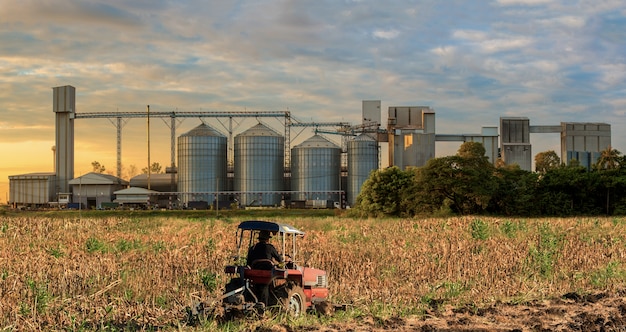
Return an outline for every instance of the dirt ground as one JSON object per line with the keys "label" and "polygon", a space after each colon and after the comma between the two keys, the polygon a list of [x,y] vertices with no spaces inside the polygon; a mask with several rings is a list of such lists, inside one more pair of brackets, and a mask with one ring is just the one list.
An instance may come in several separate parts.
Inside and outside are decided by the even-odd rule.
{"label": "dirt ground", "polygon": [[[464,307],[458,308],[441,307],[436,310],[431,310],[424,317],[416,318],[395,318],[382,320],[371,317],[364,318],[361,323],[340,323],[322,327],[304,327],[302,331],[313,331],[336,332],[342,331],[363,332],[398,331],[533,331],[626,331],[626,291],[613,294],[605,293],[582,295],[575,293],[568,293],[557,299],[520,304],[497,303],[485,308]],[[276,331],[275,332],[294,331],[290,328],[277,326],[262,332]]]}

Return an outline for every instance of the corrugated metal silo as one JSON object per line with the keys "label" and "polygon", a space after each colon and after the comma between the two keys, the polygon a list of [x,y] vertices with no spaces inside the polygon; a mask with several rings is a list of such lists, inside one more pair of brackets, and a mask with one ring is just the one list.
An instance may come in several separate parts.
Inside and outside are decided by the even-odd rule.
{"label": "corrugated metal silo", "polygon": [[336,191],[340,190],[341,148],[320,135],[315,135],[295,147],[291,151],[291,187],[292,191],[299,192],[292,195],[292,200],[330,200],[338,202],[339,198],[337,194],[321,193],[306,193],[314,191]]}
{"label": "corrugated metal silo", "polygon": [[348,205],[353,206],[355,205],[357,196],[360,192],[363,183],[368,179],[369,175],[372,170],[378,169],[378,144],[376,140],[365,134],[361,134],[348,142],[347,149],[348,167],[347,190],[347,195]]}
{"label": "corrugated metal silo", "polygon": [[190,131],[178,137],[178,191],[184,193],[181,198],[182,202],[187,205],[190,202],[195,202],[202,201],[211,204],[214,200],[216,196],[212,193],[217,190],[222,191],[226,188],[227,170],[227,138],[214,129],[205,124],[201,124]]}
{"label": "corrugated metal silo", "polygon": [[282,198],[280,194],[270,194],[265,192],[274,191],[284,191],[284,151],[285,137],[260,123],[234,137],[234,190],[248,193],[240,195],[240,204],[244,206],[272,206],[279,205]]}

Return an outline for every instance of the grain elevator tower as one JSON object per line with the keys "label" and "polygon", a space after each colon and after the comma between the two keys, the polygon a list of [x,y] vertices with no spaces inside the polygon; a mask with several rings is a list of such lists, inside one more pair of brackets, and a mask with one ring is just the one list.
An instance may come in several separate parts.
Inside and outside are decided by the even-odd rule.
{"label": "grain elevator tower", "polygon": [[74,178],[74,121],[76,108],[75,107],[75,87],[67,85],[53,88],[53,111],[55,114],[55,145],[56,143],[55,167],[56,183],[55,194],[62,193],[68,193],[70,189],[68,182]]}

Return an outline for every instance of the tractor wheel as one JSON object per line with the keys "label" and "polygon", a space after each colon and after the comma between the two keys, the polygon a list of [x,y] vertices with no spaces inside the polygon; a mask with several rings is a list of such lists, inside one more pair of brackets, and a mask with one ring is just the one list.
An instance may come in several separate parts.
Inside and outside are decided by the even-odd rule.
{"label": "tractor wheel", "polygon": [[294,285],[285,289],[284,297],[281,296],[281,309],[285,311],[289,315],[293,317],[298,317],[303,314],[306,310],[305,305],[305,296],[303,291],[301,287]]}

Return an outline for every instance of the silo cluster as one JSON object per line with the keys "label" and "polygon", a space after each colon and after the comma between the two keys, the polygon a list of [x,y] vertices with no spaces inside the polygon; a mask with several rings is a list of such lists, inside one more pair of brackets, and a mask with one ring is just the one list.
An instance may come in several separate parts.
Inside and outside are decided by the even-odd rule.
{"label": "silo cluster", "polygon": [[354,205],[361,186],[372,170],[378,168],[378,142],[366,135],[361,135],[349,141],[347,147],[348,174],[346,188],[342,188],[342,148],[317,133],[291,149],[290,179],[285,173],[285,137],[264,124],[260,123],[235,136],[233,142],[233,161],[232,178],[228,178],[228,139],[213,127],[203,124],[178,137],[178,190],[181,194],[180,199],[185,206],[198,206],[198,202],[212,204],[223,197],[215,197],[216,192],[230,192],[229,203],[237,202],[241,207],[254,206],[277,206],[289,201],[310,201],[339,202],[344,198],[337,194],[341,191],[347,192],[348,205]]}

